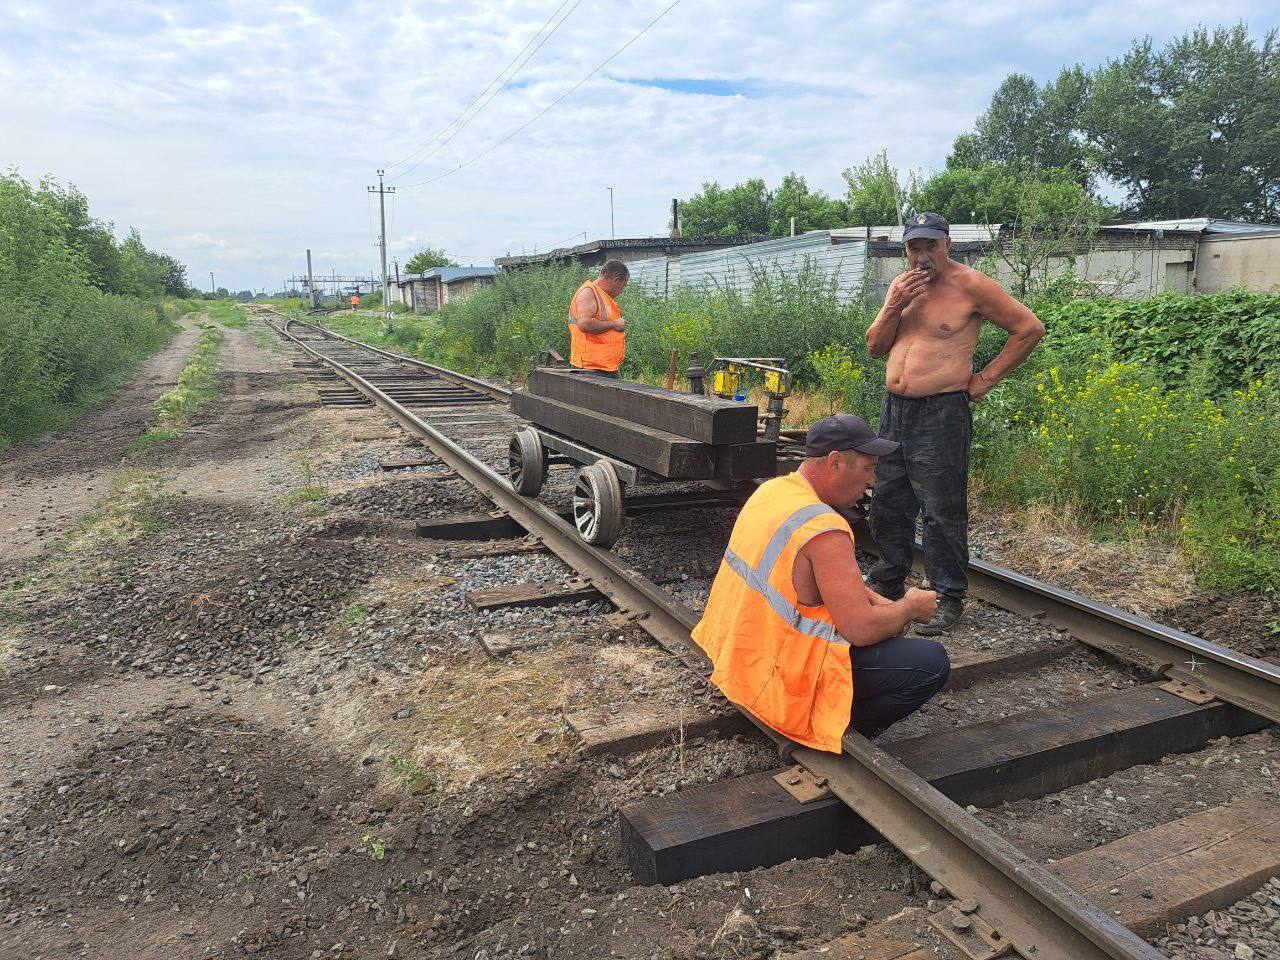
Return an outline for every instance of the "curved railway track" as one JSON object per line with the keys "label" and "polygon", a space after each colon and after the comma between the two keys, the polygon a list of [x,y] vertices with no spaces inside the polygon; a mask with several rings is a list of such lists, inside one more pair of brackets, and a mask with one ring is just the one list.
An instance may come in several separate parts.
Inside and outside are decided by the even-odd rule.
{"label": "curved railway track", "polygon": [[[260,315],[308,358],[315,371],[333,375],[333,386],[318,385],[327,403],[376,406],[608,599],[629,619],[692,670],[707,677],[707,660],[688,634],[699,615],[611,552],[584,544],[571,523],[544,503],[517,495],[504,475],[508,438],[519,423],[505,407],[510,390],[346,337],[321,327],[258,308]],[[780,747],[955,898],[977,902],[976,914],[1021,956],[1059,960],[1118,958],[1158,960],[1161,954],[1043,866],[1018,850],[880,747],[855,733],[846,734],[843,755],[798,749],[747,715],[750,720]],[[1145,669],[1152,679],[1180,684],[1183,691],[1221,700],[1273,721],[1280,721],[1280,667],[993,565],[975,561],[969,567],[975,593],[997,606],[1051,623],[1081,642]],[[470,428],[484,427],[478,438]],[[484,431],[506,431],[495,437]]]}

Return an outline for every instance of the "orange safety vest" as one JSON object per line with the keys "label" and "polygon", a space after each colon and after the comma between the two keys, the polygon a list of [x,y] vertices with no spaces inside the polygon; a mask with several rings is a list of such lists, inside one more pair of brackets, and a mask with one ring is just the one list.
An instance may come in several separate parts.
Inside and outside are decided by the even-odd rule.
{"label": "orange safety vest", "polygon": [[[625,331],[609,330],[598,333],[588,333],[580,330],[572,312],[572,301],[567,322],[571,341],[570,363],[574,367],[607,371],[617,371],[625,358]],[[591,287],[595,292],[598,305],[596,319],[615,321],[621,318],[621,309],[615,300],[600,288],[597,281],[587,280],[579,288],[575,295],[584,287]]]}
{"label": "orange safety vest", "polygon": [[791,575],[798,551],[814,536],[835,529],[853,537],[848,521],[819,499],[808,481],[798,471],[763,483],[744,505],[735,525],[701,620],[691,634],[715,666],[711,679],[726,697],[792,740],[819,750],[842,752],[841,736],[850,723],[853,682],[848,642],[840,636],[825,605],[800,605]]}

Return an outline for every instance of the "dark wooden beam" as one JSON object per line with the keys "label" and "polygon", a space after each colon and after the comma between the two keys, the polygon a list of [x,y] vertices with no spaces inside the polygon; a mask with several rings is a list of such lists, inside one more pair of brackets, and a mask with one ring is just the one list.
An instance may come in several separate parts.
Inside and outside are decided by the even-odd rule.
{"label": "dark wooden beam", "polygon": [[[1220,701],[1198,706],[1148,684],[1062,706],[880,745],[957,803],[982,806],[1000,801],[1041,796],[1170,754],[1195,749],[1216,737],[1241,735],[1266,727],[1267,720]],[[620,819],[626,856],[637,881],[669,883],[705,874],[773,865],[795,857],[823,856],[876,841],[875,832],[834,796],[802,806],[773,781],[777,769],[639,802],[622,809]]]}
{"label": "dark wooden beam", "polygon": [[417,521],[416,526],[417,535],[424,538],[442,540],[463,540],[467,541],[512,539],[526,536],[527,530],[508,515],[471,514],[454,516],[435,520]]}
{"label": "dark wooden beam", "polygon": [[514,392],[511,398],[512,409],[515,414],[544,428],[666,478],[675,479],[709,479],[713,477],[715,465],[715,447],[651,427],[609,416],[524,392]]}
{"label": "dark wooden beam", "polygon": [[714,397],[671,391],[660,387],[552,368],[536,368],[530,374],[526,388],[530,393],[633,423],[651,427],[700,442],[717,445],[751,443],[756,439],[757,406]]}
{"label": "dark wooden beam", "polygon": [[520,583],[474,591],[466,595],[467,600],[476,610],[498,609],[511,607],[552,606],[587,600],[603,600],[603,596],[595,587],[588,585],[567,585],[556,583]]}

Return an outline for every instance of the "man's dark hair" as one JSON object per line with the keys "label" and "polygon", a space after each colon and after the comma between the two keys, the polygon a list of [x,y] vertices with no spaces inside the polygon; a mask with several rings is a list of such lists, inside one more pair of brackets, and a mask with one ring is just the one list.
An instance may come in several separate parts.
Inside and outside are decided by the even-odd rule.
{"label": "man's dark hair", "polygon": [[629,270],[625,264],[621,261],[616,259],[610,259],[605,262],[601,268],[600,275],[605,278],[616,280],[625,280],[629,279]]}

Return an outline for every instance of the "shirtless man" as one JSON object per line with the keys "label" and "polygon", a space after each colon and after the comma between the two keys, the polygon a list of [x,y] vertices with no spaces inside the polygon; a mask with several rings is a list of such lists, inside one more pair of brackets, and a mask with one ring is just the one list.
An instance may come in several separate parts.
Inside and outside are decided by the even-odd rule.
{"label": "shirtless man", "polygon": [[[1034,313],[987,276],[949,258],[949,223],[937,213],[912,214],[903,236],[910,269],[893,280],[884,305],[866,334],[869,353],[877,358],[887,355],[886,392],[880,415],[879,434],[902,444],[896,452],[880,460],[870,517],[871,530],[883,554],[867,578],[867,587],[892,600],[902,596],[912,563],[916,518],[922,511],[925,573],[938,598],[935,618],[916,628],[920,635],[937,635],[950,629],[961,618],[967,585],[968,537],[967,483],[972,424],[970,404],[978,401],[1028,357],[1046,330]],[[973,371],[974,353],[984,319],[1010,333],[1000,353],[982,371]]]}

